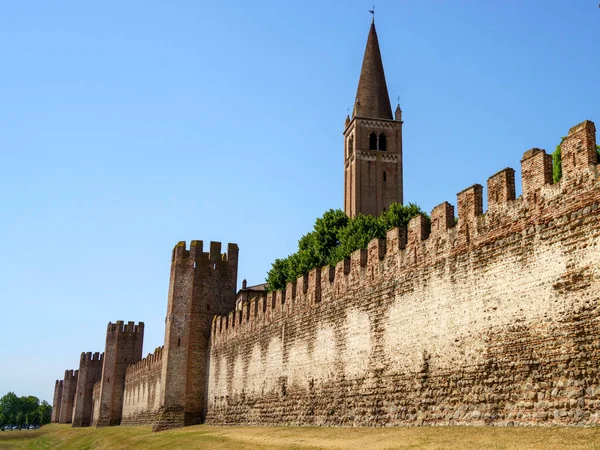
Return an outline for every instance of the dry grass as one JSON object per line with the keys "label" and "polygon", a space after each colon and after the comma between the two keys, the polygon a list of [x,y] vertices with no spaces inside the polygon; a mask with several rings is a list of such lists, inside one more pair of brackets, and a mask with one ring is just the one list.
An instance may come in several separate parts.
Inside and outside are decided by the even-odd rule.
{"label": "dry grass", "polygon": [[222,427],[198,426],[152,434],[149,427],[74,428],[67,425],[49,425],[35,431],[22,431],[0,432],[0,449],[171,449],[176,448],[209,449],[409,449],[446,450],[505,450],[512,449],[535,450],[600,450],[600,428],[506,428],[484,427],[430,427],[408,428],[324,428],[294,427]]}

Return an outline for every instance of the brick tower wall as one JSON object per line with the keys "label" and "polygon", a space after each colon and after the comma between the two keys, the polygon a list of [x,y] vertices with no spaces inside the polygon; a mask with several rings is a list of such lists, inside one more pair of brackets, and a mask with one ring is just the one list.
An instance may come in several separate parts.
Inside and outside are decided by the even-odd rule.
{"label": "brick tower wall", "polygon": [[89,352],[81,354],[78,378],[75,398],[72,427],[83,427],[90,426],[92,422],[93,404],[93,390],[94,384],[98,382],[101,378],[102,373],[103,355],[97,352],[93,354]]}
{"label": "brick tower wall", "polygon": [[[350,121],[344,132],[345,142],[345,151],[344,178],[345,182],[344,201],[344,210],[348,216],[353,217],[359,214],[379,215],[382,211],[387,210],[392,203],[403,203],[402,144],[402,121],[371,119],[356,117]],[[369,139],[371,133],[378,135],[385,134],[387,143],[387,150],[370,150]]]}
{"label": "brick tower wall", "polygon": [[144,325],[141,321],[137,326],[132,321],[126,324],[122,321],[118,321],[114,324],[109,322],[107,329],[107,334],[101,381],[99,413],[97,419],[92,425],[100,427],[105,426],[119,425],[121,421],[126,370],[129,365],[139,362],[142,356]]}
{"label": "brick tower wall", "polygon": [[211,322],[214,314],[223,314],[235,308],[235,298],[237,279],[238,247],[234,244],[229,244],[227,253],[221,255],[221,243],[211,241],[209,252],[203,252],[203,241],[192,241],[188,251],[185,242],[179,242],[173,251],[167,311],[164,348],[161,377],[164,388],[161,393],[161,411],[158,422],[154,426],[155,431],[203,422],[206,412],[206,395],[209,345]]}
{"label": "brick tower wall", "polygon": [[160,403],[162,387],[162,363],[163,347],[159,347],[151,354],[137,363],[128,367],[126,373],[122,420],[121,424],[126,425],[152,425],[157,420],[160,407]]}
{"label": "brick tower wall", "polygon": [[54,393],[53,400],[53,405],[51,417],[51,423],[59,423],[60,412],[62,401],[63,384],[63,380],[56,380]]}
{"label": "brick tower wall", "polygon": [[483,212],[483,186],[475,185],[458,193],[458,223],[454,219],[454,207],[445,201],[432,210],[431,221],[421,215],[412,219],[407,230],[394,229],[332,268],[316,269],[279,291],[214,320],[211,344],[207,424],[270,424],[366,426],[440,424],[600,425],[600,324],[597,319],[600,314],[600,167],[595,163],[595,124],[587,121],[572,128],[562,145],[563,179],[552,185],[550,156],[538,148],[525,152],[521,165],[523,194],[515,199],[514,171],[507,168],[488,179],[488,210]]}
{"label": "brick tower wall", "polygon": [[101,381],[95,383],[93,387],[92,402],[93,403],[92,408],[92,425],[97,424],[100,412],[100,401],[101,385]]}
{"label": "brick tower wall", "polygon": [[66,370],[64,375],[63,386],[59,419],[59,424],[66,424],[72,422],[74,402],[77,387],[78,371]]}

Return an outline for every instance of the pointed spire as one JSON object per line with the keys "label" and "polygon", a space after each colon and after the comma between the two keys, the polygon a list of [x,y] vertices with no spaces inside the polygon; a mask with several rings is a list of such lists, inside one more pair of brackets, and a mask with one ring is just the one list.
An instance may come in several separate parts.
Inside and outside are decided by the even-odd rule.
{"label": "pointed spire", "polygon": [[386,119],[393,119],[387,88],[377,35],[373,19],[371,24],[364,56],[353,113],[353,116]]}

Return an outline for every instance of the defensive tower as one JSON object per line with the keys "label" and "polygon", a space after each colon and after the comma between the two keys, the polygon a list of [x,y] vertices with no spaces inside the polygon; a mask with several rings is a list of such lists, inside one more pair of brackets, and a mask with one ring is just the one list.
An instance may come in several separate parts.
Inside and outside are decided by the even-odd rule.
{"label": "defensive tower", "polygon": [[60,424],[72,423],[73,409],[75,396],[77,387],[78,371],[76,370],[66,370],[64,375],[59,421]]}
{"label": "defensive tower", "polygon": [[391,203],[403,201],[402,150],[402,112],[398,104],[393,116],[390,104],[376,29],[372,21],[366,45],[358,87],[352,115],[346,118],[344,134],[344,178],[345,182],[344,199],[344,210],[348,216],[353,217],[359,214],[377,215],[388,208]]}
{"label": "defensive tower", "polygon": [[97,352],[93,354],[90,352],[82,352],[80,359],[80,364],[75,398],[72,427],[83,427],[91,425],[93,408],[92,397],[94,384],[101,379],[102,373],[103,354]]}
{"label": "defensive tower", "polygon": [[203,252],[203,241],[192,241],[188,251],[185,242],[179,242],[173,250],[166,320],[162,372],[162,381],[164,388],[161,393],[161,409],[157,423],[153,427],[154,431],[194,424],[203,422],[206,414],[210,332],[214,314],[223,315],[234,309],[237,280],[238,248],[237,244],[228,244],[227,253],[221,255],[221,242],[211,242],[209,252]]}
{"label": "defensive tower", "polygon": [[53,404],[51,418],[51,423],[59,423],[61,405],[62,401],[63,384],[63,380],[56,380],[53,400]]}
{"label": "defensive tower", "polygon": [[126,324],[122,321],[117,321],[115,324],[108,322],[105,350],[103,359],[100,392],[100,404],[98,416],[93,425],[97,427],[119,425],[121,421],[126,370],[128,365],[136,363],[141,360],[143,343],[144,323],[140,321],[137,326],[131,321]]}

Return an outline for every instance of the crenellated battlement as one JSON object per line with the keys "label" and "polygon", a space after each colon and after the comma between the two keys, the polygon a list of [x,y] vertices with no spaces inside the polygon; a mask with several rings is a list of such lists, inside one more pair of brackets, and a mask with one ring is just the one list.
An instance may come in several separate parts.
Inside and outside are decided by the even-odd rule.
{"label": "crenellated battlement", "polygon": [[385,239],[373,239],[366,249],[356,251],[333,267],[325,267],[314,269],[288,284],[284,290],[269,292],[264,298],[254,299],[244,304],[240,310],[214,317],[212,324],[212,346],[217,346],[235,336],[255,331],[290,314],[299,314],[321,302],[334,301],[358,286],[370,283],[377,278],[383,283],[404,276],[410,276],[411,271],[428,266],[434,267],[438,262],[448,257],[470,252],[514,234],[529,234],[540,228],[552,226],[554,220],[574,214],[585,215],[600,207],[600,186],[596,150],[595,124],[589,120],[570,128],[569,135],[561,144],[563,177],[557,184],[552,184],[552,157],[543,150],[535,148],[525,152],[521,161],[522,195],[516,198],[515,189],[515,170],[507,167],[487,179],[488,210],[483,211],[483,186],[477,183],[456,194],[458,219],[455,224],[454,206],[445,201],[431,210],[431,221],[424,216],[413,217],[405,230],[396,228],[388,231]]}
{"label": "crenellated battlement", "polygon": [[218,271],[221,267],[233,264],[237,265],[237,261],[239,250],[237,244],[228,243],[226,254],[221,252],[221,243],[210,241],[209,252],[204,252],[203,240],[192,240],[188,249],[185,241],[180,241],[174,248],[172,254],[172,264],[178,264],[189,265],[198,270],[202,270],[210,272],[214,271]]}
{"label": "crenellated battlement", "polygon": [[109,322],[107,328],[107,334],[116,335],[143,335],[144,327],[144,322],[140,322],[136,326],[134,321],[130,321],[126,323],[123,321],[116,321],[116,323]]}
{"label": "crenellated battlement", "polygon": [[68,369],[66,370],[65,371],[63,384],[63,386],[65,382],[69,381],[69,382],[77,379],[79,371],[78,370]]}
{"label": "crenellated battlement", "polygon": [[104,353],[96,352],[95,353],[89,352],[82,352],[81,356],[80,357],[80,363],[84,363],[93,362],[100,364],[102,363],[103,359]]}
{"label": "crenellated battlement", "polygon": [[137,374],[151,371],[161,366],[162,362],[164,346],[159,346],[161,347],[157,347],[153,353],[149,353],[145,358],[134,364],[129,365],[126,370],[126,378]]}

